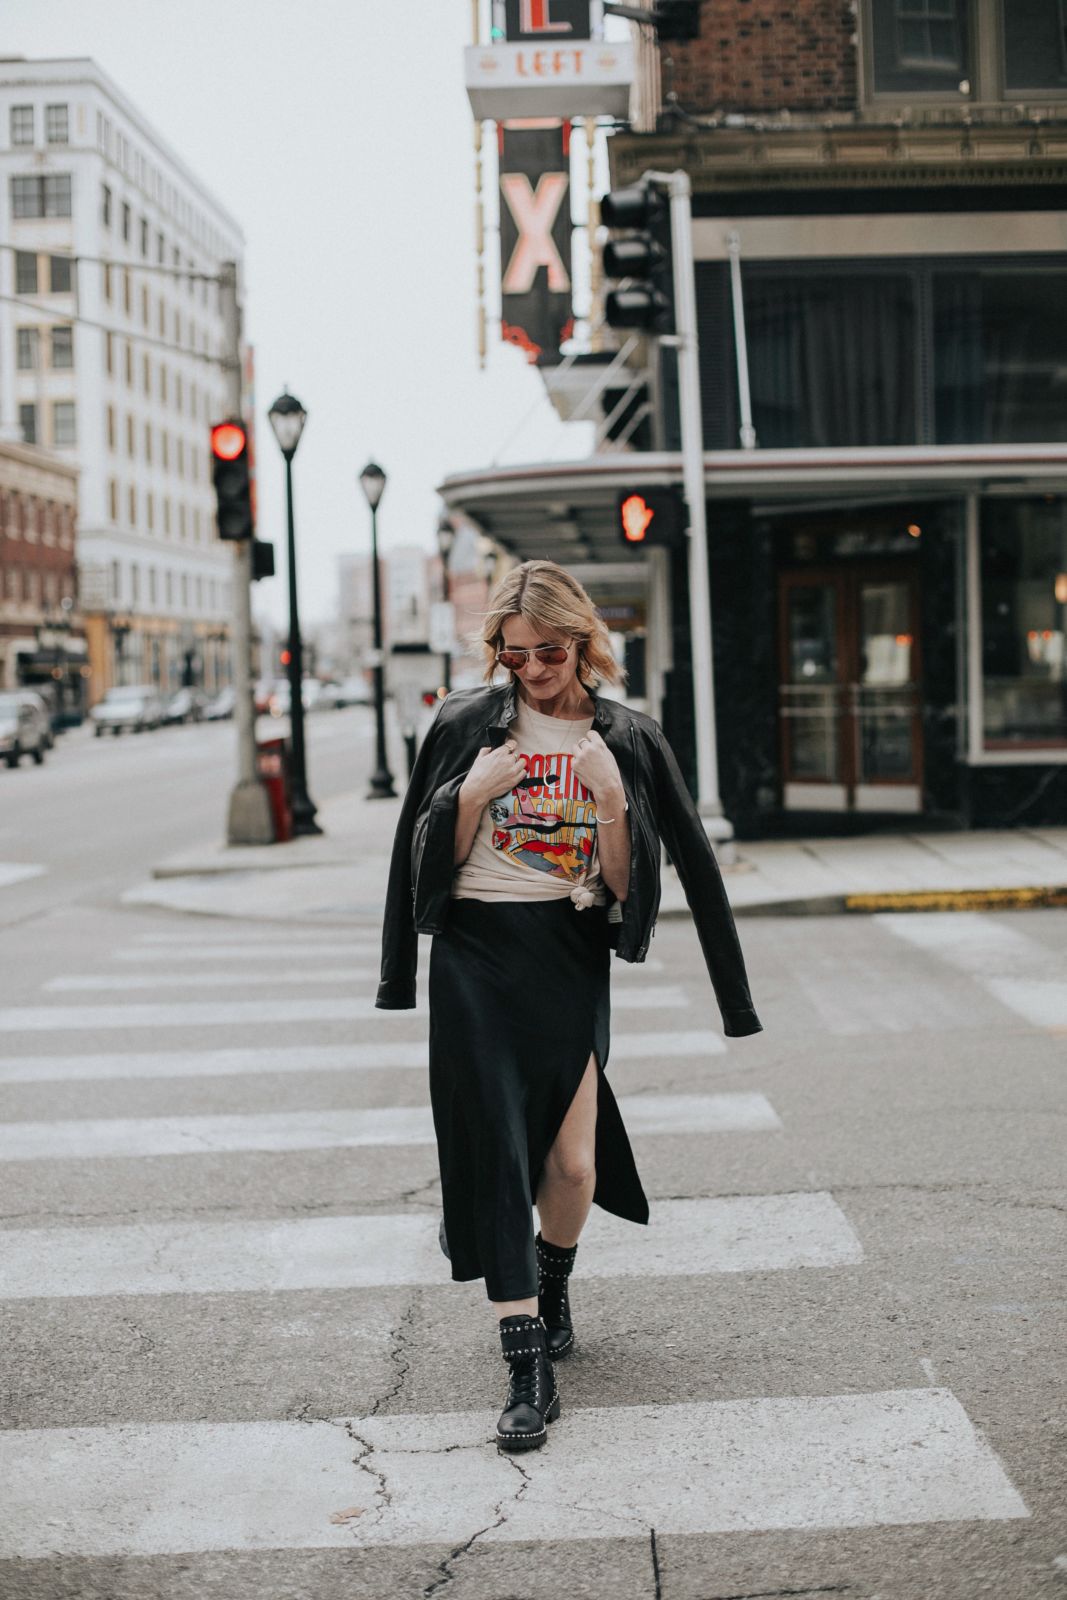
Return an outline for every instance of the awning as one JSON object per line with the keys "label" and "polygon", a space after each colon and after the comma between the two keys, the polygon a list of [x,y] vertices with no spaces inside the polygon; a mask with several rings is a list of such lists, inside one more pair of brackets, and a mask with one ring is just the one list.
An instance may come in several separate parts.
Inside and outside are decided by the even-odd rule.
{"label": "awning", "polygon": [[[930,446],[816,450],[765,450],[709,452],[704,456],[707,498],[846,505],[859,499],[902,500],[914,495],[949,495],[970,492],[1067,492],[1067,444]],[[580,460],[503,466],[449,476],[438,488],[449,510],[466,514],[500,545],[525,559],[548,558],[569,566],[580,563],[644,564],[644,556],[624,546],[616,528],[616,506],[620,491],[683,483],[680,453],[604,452]],[[714,535],[714,504],[708,518]]]}

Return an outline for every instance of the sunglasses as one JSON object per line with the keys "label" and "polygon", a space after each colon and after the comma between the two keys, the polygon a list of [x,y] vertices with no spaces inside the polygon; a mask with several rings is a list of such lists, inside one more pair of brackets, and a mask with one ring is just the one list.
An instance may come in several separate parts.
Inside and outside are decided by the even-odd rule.
{"label": "sunglasses", "polygon": [[528,664],[529,657],[533,655],[543,664],[555,666],[563,664],[567,659],[571,646],[554,645],[537,647],[531,650],[524,648],[502,649],[496,655],[495,659],[500,666],[513,671],[523,670]]}

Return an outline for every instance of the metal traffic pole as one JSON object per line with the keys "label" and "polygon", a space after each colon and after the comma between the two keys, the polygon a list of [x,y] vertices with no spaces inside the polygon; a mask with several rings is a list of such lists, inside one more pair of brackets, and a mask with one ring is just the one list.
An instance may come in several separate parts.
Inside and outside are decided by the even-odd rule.
{"label": "metal traffic pole", "polygon": [[[725,842],[734,840],[732,824],[723,814],[719,786],[705,490],[703,426],[691,208],[691,187],[688,173],[680,170],[670,173],[646,172],[641,180],[667,188],[670,204],[676,336],[665,336],[661,342],[677,347],[684,493],[688,508],[688,576],[698,791],[697,806],[709,837]],[[732,849],[720,853],[720,859],[729,859]]]}
{"label": "metal traffic pole", "polygon": [[[233,541],[232,568],[232,667],[235,698],[234,715],[238,746],[238,777],[229,799],[227,837],[230,845],[260,845],[274,842],[274,829],[267,791],[257,776],[251,652],[252,626],[251,595],[252,567],[252,539]],[[223,366],[227,381],[226,412],[235,419],[241,417],[242,399],[241,366],[241,320],[237,294],[237,263],[223,262],[220,272],[220,296],[223,325]]]}

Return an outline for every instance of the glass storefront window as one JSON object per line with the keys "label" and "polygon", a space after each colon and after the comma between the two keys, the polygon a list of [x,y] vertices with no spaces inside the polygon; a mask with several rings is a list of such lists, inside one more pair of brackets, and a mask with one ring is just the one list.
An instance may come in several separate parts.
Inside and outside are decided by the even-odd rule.
{"label": "glass storefront window", "polygon": [[983,746],[990,751],[1067,748],[1067,498],[1049,498],[983,502],[980,547],[982,608],[983,714]]}
{"label": "glass storefront window", "polygon": [[935,430],[938,443],[990,442],[994,443],[1067,441],[1067,320],[1063,313],[1067,284],[1063,271],[978,270],[934,273],[934,320]]}

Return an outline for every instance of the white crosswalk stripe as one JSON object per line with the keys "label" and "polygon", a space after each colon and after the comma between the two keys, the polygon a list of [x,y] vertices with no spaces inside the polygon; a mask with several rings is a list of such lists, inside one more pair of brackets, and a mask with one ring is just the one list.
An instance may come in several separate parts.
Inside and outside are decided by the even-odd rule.
{"label": "white crosswalk stripe", "polygon": [[22,863],[0,862],[0,889],[14,885],[43,875],[48,871],[44,865]]}
{"label": "white crosswalk stripe", "polygon": [[[0,1162],[46,1159],[134,1158],[236,1151],[284,1151],[434,1143],[435,1134],[429,1106],[226,1115],[0,1123]],[[734,1131],[768,1131],[782,1127],[767,1099],[759,1094],[739,1092],[708,1095],[638,1095],[619,1098],[620,1109],[631,1134],[705,1134]]]}
{"label": "white crosswalk stripe", "polygon": [[[67,1031],[105,1031],[111,1029],[269,1025],[334,1021],[360,1021],[372,1018],[400,1020],[428,1015],[425,1000],[406,1010],[376,1010],[373,995],[345,998],[228,1000],[215,1002],[137,1003],[122,1005],[68,1005],[49,1007],[13,1007],[0,1010],[0,1033]],[[612,1006],[621,1010],[686,1010],[685,993],[677,987],[651,987],[613,995]]]}
{"label": "white crosswalk stripe", "polygon": [[[299,1044],[290,1048],[240,1047],[179,1051],[113,1052],[94,1054],[0,1056],[0,1083],[225,1076],[410,1069],[425,1072],[429,1064],[425,1041],[382,1041],[373,1043],[330,1046]],[[680,1030],[656,1034],[619,1032],[611,1039],[611,1061],[698,1059],[726,1053],[724,1038],[710,1031]]]}
{"label": "white crosswalk stripe", "polygon": [[[1028,1517],[1027,1507],[951,1392],[933,1387],[871,1393],[570,1410],[553,1426],[550,1450],[524,1458],[521,1473],[489,1443],[494,1417],[488,1412],[380,1416],[326,1421],[151,1425],[0,1432],[0,1473],[8,1487],[0,1511],[0,1555],[29,1559],[56,1554],[147,1556],[182,1552],[449,1544],[479,1528],[488,1543],[646,1537],[648,1532],[688,1534],[773,1529],[816,1530]],[[362,1514],[330,1520],[357,1505]]]}
{"label": "white crosswalk stripe", "polygon": [[[16,1229],[0,1232],[0,1298],[262,1291],[441,1283],[446,1269],[439,1250],[436,1217],[401,1213],[284,1220],[127,1224],[111,1227]],[[647,1230],[595,1211],[582,1238],[589,1241],[587,1275],[599,1277],[698,1275],[854,1264],[863,1259],[861,1243],[831,1194],[817,1192],[657,1202]]]}
{"label": "white crosswalk stripe", "polygon": [[169,963],[215,963],[219,961],[244,961],[261,963],[265,958],[289,961],[339,960],[344,957],[372,957],[379,947],[376,941],[338,940],[295,943],[286,946],[265,945],[262,941],[222,943],[206,941],[195,946],[173,944],[135,945],[113,951],[113,958],[120,962],[144,965],[163,965]]}
{"label": "white crosswalk stripe", "polygon": [[208,972],[89,974],[60,975],[41,985],[43,992],[58,993],[113,991],[119,993],[149,992],[162,989],[186,989],[267,987],[277,989],[289,985],[345,985],[360,981],[377,980],[377,974],[371,967],[349,967],[318,968],[313,971],[277,969],[268,971],[225,970]]}
{"label": "white crosswalk stripe", "polygon": [[895,937],[944,960],[957,969],[979,980],[987,993],[1037,1028],[1067,1027],[1067,983],[1061,966],[1047,949],[1019,929],[980,912],[923,914],[882,913],[872,920]]}

